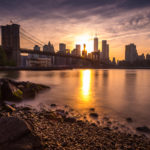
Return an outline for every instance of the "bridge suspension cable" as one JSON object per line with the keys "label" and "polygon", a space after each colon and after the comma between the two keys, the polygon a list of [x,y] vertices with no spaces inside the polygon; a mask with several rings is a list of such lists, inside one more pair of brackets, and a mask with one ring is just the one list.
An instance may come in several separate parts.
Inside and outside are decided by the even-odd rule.
{"label": "bridge suspension cable", "polygon": [[22,32],[20,32],[20,34],[22,37],[23,38],[26,40],[30,41],[31,43],[36,44],[40,46],[43,46],[43,44],[35,40],[24,33]]}
{"label": "bridge suspension cable", "polygon": [[27,36],[31,38],[35,41],[42,44],[43,45],[45,45],[45,43],[30,33],[24,29],[22,28],[20,28],[22,33],[26,34]]}
{"label": "bridge suspension cable", "polygon": [[26,40],[31,43],[35,45],[36,45],[39,44],[25,36],[24,34],[20,33],[22,39]]}

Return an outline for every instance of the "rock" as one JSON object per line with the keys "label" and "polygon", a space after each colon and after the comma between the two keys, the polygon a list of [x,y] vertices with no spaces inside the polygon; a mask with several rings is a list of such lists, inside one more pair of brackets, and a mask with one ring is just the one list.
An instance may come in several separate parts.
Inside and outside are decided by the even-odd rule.
{"label": "rock", "polygon": [[30,107],[26,106],[25,105],[22,109],[22,110],[27,111],[31,111],[32,109]]}
{"label": "rock", "polygon": [[0,94],[1,92],[1,99],[4,100],[21,100],[23,97],[23,92],[10,82],[10,80],[2,80],[0,81],[1,83],[0,90],[1,90]]}
{"label": "rock", "polygon": [[63,142],[61,145],[64,147],[68,146],[67,145],[67,142]]}
{"label": "rock", "polygon": [[56,112],[58,114],[62,116],[66,116],[65,111],[61,109],[57,109]]}
{"label": "rock", "polygon": [[51,107],[56,107],[56,104],[51,104]]}
{"label": "rock", "polygon": [[33,135],[30,127],[28,123],[15,117],[2,117],[0,120],[0,141],[1,149],[4,150],[31,150],[35,149],[39,150],[42,149],[42,145],[40,140],[37,136]]}
{"label": "rock", "polygon": [[130,123],[133,122],[132,118],[128,117],[127,119],[126,117],[126,121]]}
{"label": "rock", "polygon": [[35,97],[36,93],[37,93],[45,89],[47,89],[50,87],[40,84],[36,84],[29,82],[18,82],[8,79],[0,79],[0,100],[2,101],[6,100],[8,101],[21,100],[27,98],[31,98]]}
{"label": "rock", "polygon": [[110,131],[111,129],[109,127],[105,127],[102,129]]}
{"label": "rock", "polygon": [[142,126],[144,127],[137,127],[136,130],[140,132],[150,133],[150,129],[146,126]]}
{"label": "rock", "polygon": [[69,118],[64,118],[64,121],[67,122],[73,123],[76,122],[76,118],[72,117],[67,117]]}
{"label": "rock", "polygon": [[91,123],[92,126],[96,127],[98,126],[94,123]]}
{"label": "rock", "polygon": [[96,113],[90,113],[90,117],[97,118],[98,118],[98,114]]}
{"label": "rock", "polygon": [[95,108],[91,108],[88,110],[92,111],[95,111]]}

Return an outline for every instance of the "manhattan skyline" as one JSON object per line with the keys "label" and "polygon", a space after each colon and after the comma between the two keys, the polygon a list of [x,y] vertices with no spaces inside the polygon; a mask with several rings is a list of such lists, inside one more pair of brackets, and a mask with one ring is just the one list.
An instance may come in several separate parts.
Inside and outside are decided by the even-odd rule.
{"label": "manhattan skyline", "polygon": [[[150,50],[150,33],[149,29],[150,25],[150,1],[146,0],[141,1],[139,0],[131,0],[133,1],[125,0],[121,2],[114,0],[110,1],[86,0],[79,1],[67,0],[56,0],[55,2],[51,0],[50,1],[46,0],[43,2],[38,0],[22,1],[17,0],[11,1],[0,1],[1,5],[0,4],[1,14],[0,12],[1,25],[8,24],[10,20],[20,24],[30,33],[46,43],[50,40],[54,45],[55,49],[58,50],[59,43],[66,43],[68,49],[73,49],[76,44],[80,44],[82,45],[85,43],[87,47],[92,47],[89,51],[93,51],[93,43],[93,39],[97,33],[99,40],[99,49],[102,50],[101,47],[102,47],[101,42],[103,40],[107,40],[110,45],[110,58],[115,57],[118,59],[124,59],[124,46],[130,43],[134,43],[137,45],[137,49],[140,55],[141,53],[147,54]],[[21,45],[26,45],[25,41],[21,41]],[[33,45],[27,45],[28,47],[33,47]]]}

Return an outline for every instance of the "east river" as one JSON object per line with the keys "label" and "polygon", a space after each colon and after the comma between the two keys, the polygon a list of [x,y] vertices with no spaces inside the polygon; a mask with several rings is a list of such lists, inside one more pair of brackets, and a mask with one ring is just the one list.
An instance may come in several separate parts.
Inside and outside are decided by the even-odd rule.
{"label": "east river", "polygon": [[36,108],[40,107],[41,105],[48,106],[53,103],[61,106],[68,105],[76,110],[80,112],[86,113],[91,108],[95,108],[95,111],[101,114],[105,114],[111,117],[119,120],[124,122],[126,117],[132,117],[133,121],[132,125],[134,126],[138,125],[142,126],[146,125],[146,126],[150,127],[150,74],[150,70],[139,69],[131,70],[132,69],[127,70],[121,69],[122,70],[112,69],[106,70],[81,70],[47,71],[16,71],[0,72],[0,77],[10,78],[16,80],[25,81],[29,81],[43,84],[47,85],[51,87],[51,89],[45,92],[38,94],[34,100],[25,100],[17,105],[30,105]]}

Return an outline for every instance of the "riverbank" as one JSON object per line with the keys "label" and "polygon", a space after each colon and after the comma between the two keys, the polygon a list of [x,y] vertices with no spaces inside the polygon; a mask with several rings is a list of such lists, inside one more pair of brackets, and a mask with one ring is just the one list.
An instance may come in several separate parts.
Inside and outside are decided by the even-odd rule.
{"label": "riverbank", "polygon": [[80,69],[150,69],[150,67],[134,67],[130,66],[132,67],[128,67],[122,66],[124,67],[120,66],[108,66],[92,67],[84,67],[68,66],[56,66],[50,67],[44,68],[46,67],[42,68],[44,67],[4,67],[0,66],[0,71],[50,71],[61,70],[65,70]]}
{"label": "riverbank", "polygon": [[44,68],[46,67],[4,67],[0,66],[0,71],[44,71],[59,70],[66,70],[71,69],[69,70],[73,69],[73,67],[67,66],[59,66],[55,67],[57,66],[50,67]]}
{"label": "riverbank", "polygon": [[[49,109],[42,109],[38,111],[32,108],[26,107],[17,107],[8,105],[5,107],[1,105],[0,116],[0,123],[2,118],[7,118],[7,120],[12,117],[17,118],[28,124],[28,128],[34,137],[27,139],[31,141],[26,142],[26,145],[18,144],[23,142],[20,141],[26,141],[24,135],[16,139],[11,140],[1,144],[1,149],[6,150],[8,146],[10,149],[16,146],[21,146],[21,148],[17,147],[20,150],[31,150],[36,148],[36,150],[41,149],[47,150],[54,149],[75,149],[73,150],[80,149],[88,149],[95,150],[104,149],[108,150],[115,149],[136,149],[145,150],[150,149],[150,140],[146,136],[127,133],[118,131],[117,129],[112,129],[107,126],[101,126],[101,122],[98,124],[92,123],[87,120],[81,120],[74,116],[70,116],[70,112],[68,111],[58,109],[54,111],[53,108],[57,106],[54,104],[50,106],[49,105]],[[17,124],[16,131],[20,128]],[[39,144],[35,144],[35,138],[36,136],[36,141]],[[95,115],[93,114],[93,117],[98,117]],[[28,145],[28,149],[27,147],[23,147]],[[89,111],[93,111],[92,109]],[[69,106],[64,106],[67,107]]]}

